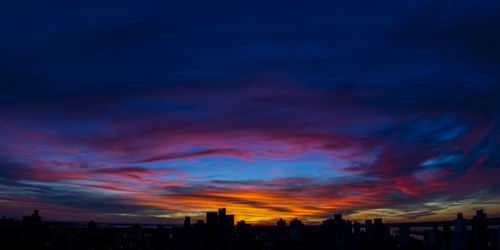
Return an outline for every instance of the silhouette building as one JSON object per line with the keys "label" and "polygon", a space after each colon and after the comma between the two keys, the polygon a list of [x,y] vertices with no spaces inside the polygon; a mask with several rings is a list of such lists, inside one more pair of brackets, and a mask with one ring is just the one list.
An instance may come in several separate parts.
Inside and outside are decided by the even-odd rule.
{"label": "silhouette building", "polygon": [[372,230],[373,232],[372,221],[370,220],[366,220],[365,223],[365,232],[366,238],[367,240],[371,240],[372,238]]}
{"label": "silhouette building", "polygon": [[454,231],[452,237],[451,244],[451,248],[454,250],[466,250],[467,248],[467,220],[464,219],[462,213],[458,213],[456,218],[453,223],[454,225]]}
{"label": "silhouette building", "polygon": [[486,213],[483,212],[483,210],[477,210],[475,215],[472,220],[473,248],[475,250],[483,250],[488,249],[489,234],[488,229],[488,222]]}
{"label": "silhouette building", "polygon": [[226,210],[225,208],[221,208],[218,212],[217,236],[216,250],[221,250],[232,249],[234,234],[233,236],[234,224],[234,215],[228,215],[226,214]]}
{"label": "silhouette building", "polygon": [[216,245],[217,239],[216,241],[217,233],[217,217],[218,217],[216,212],[207,212],[206,217],[206,239],[205,237],[206,243],[206,249],[210,249],[212,250],[216,249]]}
{"label": "silhouette building", "polygon": [[190,217],[188,216],[186,216],[184,222],[184,228],[187,229],[191,229],[191,224]]}
{"label": "silhouette building", "polygon": [[205,226],[206,226],[204,221],[202,220],[198,220],[192,227],[192,243],[193,249],[206,249],[205,246],[206,239],[205,238],[206,230]]}
{"label": "silhouette building", "polygon": [[236,234],[235,236],[236,240],[235,245],[235,249],[244,250],[250,249],[250,248],[252,244],[251,225],[242,220],[237,223],[236,228]]}
{"label": "silhouette building", "polygon": [[333,249],[344,250],[351,249],[352,233],[351,223],[349,221],[345,221],[340,214],[336,214],[333,219],[328,219],[324,221],[321,226],[321,236],[320,249],[325,250],[329,249]]}
{"label": "silhouette building", "polygon": [[23,216],[22,229],[23,227],[23,235],[24,243],[27,248],[38,248],[42,246],[43,242],[43,230],[41,221],[41,217],[39,215],[39,211],[34,209],[34,213],[30,216]]}
{"label": "silhouette building", "polygon": [[234,239],[234,215],[226,215],[226,208],[219,208],[218,213],[214,212],[207,212],[206,225],[206,236],[205,234],[206,249],[215,249],[220,250],[233,249]]}
{"label": "silhouette building", "polygon": [[377,249],[387,249],[389,244],[388,240],[389,232],[389,228],[384,225],[381,218],[378,218],[374,219],[373,231],[372,240],[376,247],[377,245]]}
{"label": "silhouette building", "polygon": [[97,226],[95,222],[93,221],[89,221],[91,222],[88,222],[87,228],[87,232],[89,239],[95,239],[97,236]]}
{"label": "silhouette building", "polygon": [[290,222],[289,230],[290,240],[293,242],[302,242],[303,240],[303,230],[304,226],[301,222],[301,221],[296,218]]}
{"label": "silhouette building", "polygon": [[[190,217],[184,217],[184,225],[160,225],[156,228],[137,224],[125,226],[121,224],[101,223],[99,229],[93,220],[85,224],[62,222],[42,222],[37,209],[31,216],[24,216],[22,221],[0,219],[0,249],[142,249],[199,250],[203,249],[216,250],[256,250],[260,249],[279,250],[285,249],[358,250],[376,249],[399,250],[427,249],[432,250],[499,250],[500,228],[488,229],[489,222],[495,226],[498,219],[488,219],[485,213],[481,210],[476,211],[476,215],[468,222],[460,213],[454,221],[415,223],[399,223],[384,225],[381,218],[366,220],[363,231],[360,223],[343,219],[341,214],[336,214],[331,218],[324,220],[320,226],[314,225],[305,226],[300,220],[294,219],[288,224],[282,219],[278,219],[275,226],[252,226],[244,221],[240,221],[234,226],[234,215],[226,215],[226,209],[222,208],[215,212],[207,212],[206,222],[200,219],[192,225]],[[399,235],[390,234],[389,228],[393,229],[399,227]],[[422,231],[424,225],[428,230]]]}
{"label": "silhouette building", "polygon": [[278,245],[284,245],[287,241],[288,243],[289,236],[287,228],[286,220],[285,222],[281,217],[277,222],[276,225],[276,241]]}

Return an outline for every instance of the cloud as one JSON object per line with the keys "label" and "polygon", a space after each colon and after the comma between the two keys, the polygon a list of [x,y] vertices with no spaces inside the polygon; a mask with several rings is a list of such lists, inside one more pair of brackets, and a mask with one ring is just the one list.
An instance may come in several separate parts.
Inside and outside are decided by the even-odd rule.
{"label": "cloud", "polygon": [[180,159],[199,157],[214,155],[226,155],[233,156],[242,157],[243,153],[243,152],[240,151],[235,149],[211,149],[207,150],[191,152],[174,153],[150,158],[146,159],[136,162],[137,163],[149,163],[161,161],[166,161]]}

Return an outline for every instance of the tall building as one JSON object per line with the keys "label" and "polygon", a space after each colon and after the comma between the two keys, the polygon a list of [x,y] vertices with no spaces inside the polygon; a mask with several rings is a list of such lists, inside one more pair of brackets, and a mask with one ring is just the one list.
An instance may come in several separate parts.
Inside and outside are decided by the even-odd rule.
{"label": "tall building", "polygon": [[375,246],[379,249],[387,249],[389,244],[389,228],[384,225],[381,218],[375,218],[374,221],[372,237],[372,241]]}
{"label": "tall building", "polygon": [[89,239],[95,239],[97,236],[97,226],[95,222],[94,221],[90,221],[89,223],[88,221],[87,232]]}
{"label": "tall building", "polygon": [[242,250],[250,249],[251,247],[252,236],[251,233],[251,224],[249,224],[242,220],[238,222],[236,226],[235,245],[235,249]]}
{"label": "tall building", "polygon": [[454,225],[454,231],[452,235],[451,245],[451,249],[456,250],[463,250],[467,249],[467,220],[464,219],[462,213],[458,213],[456,218],[453,223]]}
{"label": "tall building", "polygon": [[217,236],[217,228],[218,216],[216,212],[207,212],[206,217],[206,227],[205,225],[206,230],[205,237],[206,245],[206,249],[213,250],[217,249],[216,248]]}
{"label": "tall building", "polygon": [[205,243],[206,233],[206,226],[204,221],[203,220],[199,220],[192,226],[193,244],[192,243],[193,249],[206,249]]}
{"label": "tall building", "polygon": [[365,223],[365,232],[366,238],[367,240],[371,240],[372,238],[372,234],[373,230],[372,221],[370,220],[366,220]]}
{"label": "tall building", "polygon": [[183,235],[183,241],[182,243],[183,249],[187,249],[188,250],[192,249],[193,245],[193,238],[191,225],[191,221],[189,216],[186,216],[184,220]]}
{"label": "tall building", "polygon": [[41,247],[43,244],[43,230],[41,221],[41,217],[39,215],[39,211],[34,209],[34,213],[30,216],[23,216],[23,220],[22,225],[24,242],[25,246],[29,249],[35,249]]}
{"label": "tall building", "polygon": [[303,240],[303,230],[304,226],[301,222],[301,221],[296,218],[290,222],[289,230],[290,240],[294,242],[302,242]]}
{"label": "tall building", "polygon": [[276,241],[278,245],[282,245],[287,242],[288,242],[289,235],[288,233],[286,221],[285,221],[281,218],[277,221],[276,234]]}
{"label": "tall building", "polygon": [[340,214],[336,214],[333,219],[328,219],[324,221],[321,226],[320,244],[320,248],[325,250],[330,249],[346,250],[352,248],[352,225],[350,221],[345,221]]}
{"label": "tall building", "polygon": [[234,239],[234,215],[226,215],[226,208],[219,208],[218,213],[214,212],[207,212],[205,241],[206,243],[206,249],[215,249],[220,250],[233,249]]}
{"label": "tall building", "polygon": [[187,229],[191,229],[191,224],[190,217],[188,216],[186,216],[184,222],[184,228]]}
{"label": "tall building", "polygon": [[218,215],[217,234],[217,238],[216,249],[219,250],[226,250],[233,249],[234,237],[234,215],[228,215],[226,214],[226,210],[226,208],[219,209]]}
{"label": "tall building", "polygon": [[483,250],[488,249],[489,234],[488,231],[488,222],[486,213],[483,212],[483,210],[477,210],[476,212],[476,216],[473,217],[472,222],[473,245],[473,249],[476,250]]}

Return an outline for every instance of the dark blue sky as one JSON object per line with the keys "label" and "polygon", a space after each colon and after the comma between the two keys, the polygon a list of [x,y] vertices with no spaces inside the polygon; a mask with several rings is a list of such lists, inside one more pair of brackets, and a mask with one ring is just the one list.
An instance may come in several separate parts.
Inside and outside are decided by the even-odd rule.
{"label": "dark blue sky", "polygon": [[374,88],[384,90],[406,91],[410,88],[422,91],[453,92],[454,87],[491,94],[497,82],[500,51],[497,13],[499,9],[497,1],[351,1],[347,4],[333,1],[320,1],[313,3],[292,1],[268,3],[232,1],[212,3],[186,1],[180,4],[109,1],[64,2],[34,3],[15,1],[2,8],[2,81],[11,83],[2,85],[3,98],[12,101],[14,95],[29,99],[38,98],[43,99],[71,95],[84,95],[152,88],[173,84],[221,79],[268,71],[285,72],[305,84],[313,84],[328,88]]}
{"label": "dark blue sky", "polygon": [[[500,215],[498,184],[499,163],[500,73],[500,7],[498,1],[458,1],[274,1],[270,2],[244,1],[184,1],[180,3],[132,1],[55,1],[41,2],[13,1],[0,7],[0,186],[0,201],[11,201],[1,214],[17,216],[21,208],[40,206],[52,210],[52,218],[88,219],[68,212],[83,203],[71,198],[76,194],[86,201],[83,211],[104,220],[140,220],[176,219],[185,214],[199,215],[206,210],[226,205],[250,221],[265,222],[274,219],[268,216],[300,216],[311,221],[334,212],[343,212],[354,218],[378,214],[395,220],[444,218],[460,210],[472,212],[475,203],[490,209],[490,213]],[[288,204],[286,199],[298,200],[301,204]],[[263,203],[251,202],[257,196]],[[180,196],[184,202],[172,202]],[[334,187],[340,192],[326,191]]]}

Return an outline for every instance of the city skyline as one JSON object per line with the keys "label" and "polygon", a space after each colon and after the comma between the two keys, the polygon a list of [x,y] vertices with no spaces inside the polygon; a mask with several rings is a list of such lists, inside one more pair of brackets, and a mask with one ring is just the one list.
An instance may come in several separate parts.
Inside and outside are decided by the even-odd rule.
{"label": "city skyline", "polygon": [[1,25],[6,34],[0,41],[0,215],[18,218],[35,209],[44,210],[44,218],[56,221],[97,221],[120,223],[182,223],[184,217],[201,218],[205,212],[224,207],[236,215],[235,220],[258,224],[274,223],[276,219],[301,219],[304,224],[317,224],[334,214],[343,214],[344,218],[362,220],[380,217],[386,222],[441,221],[461,213],[470,218],[479,208],[487,211],[490,218],[500,218],[500,75],[498,69],[500,58],[500,7],[494,0],[422,1],[408,3],[393,0],[380,3],[373,1],[306,3],[295,1],[263,3],[241,1],[228,3],[125,3],[110,1],[24,4],[21,0],[6,4]]}
{"label": "city skyline", "polygon": [[[48,220],[45,216],[41,222],[48,224],[59,223],[71,225],[72,224],[89,224],[109,225],[110,227],[119,226],[132,226],[136,225],[147,226],[152,226],[156,227],[160,226],[177,227],[186,227],[191,226],[202,221],[206,223],[212,215],[217,215],[223,211],[223,214],[231,217],[232,225],[236,226],[240,223],[246,223],[249,225],[260,227],[279,226],[280,224],[287,225],[293,221],[298,221],[306,226],[320,226],[326,222],[333,220],[338,216],[354,225],[354,224],[359,223],[362,227],[366,227],[366,222],[369,221],[372,223],[376,220],[384,221],[384,225],[395,228],[404,225],[419,228],[431,228],[435,225],[441,225],[446,222],[452,222],[458,219],[463,220],[467,223],[472,222],[474,218],[480,213],[486,215],[486,211],[482,209],[475,210],[473,214],[468,215],[461,212],[457,213],[453,218],[448,218],[438,221],[403,221],[395,222],[387,221],[382,217],[375,217],[362,219],[348,218],[341,213],[333,214],[324,218],[320,218],[310,221],[304,221],[300,218],[289,216],[285,218],[274,218],[263,224],[253,224],[248,221],[246,221],[236,214],[231,214],[231,211],[226,211],[226,208],[219,208],[214,211],[204,211],[202,215],[193,217],[189,216],[184,216],[181,220],[176,223],[164,224],[166,223],[148,223],[132,222],[128,223],[120,222],[96,221],[92,218],[88,221],[78,221]],[[40,217],[40,209],[34,209],[31,216],[24,215],[19,218],[8,217],[0,215],[0,219],[7,221],[11,220],[16,221],[22,221],[26,217]],[[495,229],[495,226],[500,225],[500,218],[492,217],[488,217],[488,225]]]}
{"label": "city skyline", "polygon": [[119,249],[216,249],[223,250],[239,249],[243,250],[258,249],[276,250],[285,249],[328,249],[359,250],[394,249],[409,250],[413,249],[484,250],[500,248],[500,218],[492,219],[482,210],[477,210],[475,215],[470,219],[466,219],[460,212],[454,220],[429,223],[411,223],[385,224],[382,217],[367,220],[363,223],[347,220],[340,213],[322,221],[320,225],[306,225],[296,218],[288,222],[282,219],[277,220],[274,225],[258,226],[242,221],[235,222],[235,215],[220,207],[216,212],[212,211],[206,212],[206,219],[194,222],[186,216],[182,225],[104,224],[92,220],[86,223],[58,222],[46,222],[37,209],[29,216],[23,216],[22,221],[0,218],[0,240],[7,249]]}

